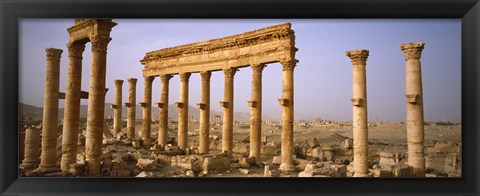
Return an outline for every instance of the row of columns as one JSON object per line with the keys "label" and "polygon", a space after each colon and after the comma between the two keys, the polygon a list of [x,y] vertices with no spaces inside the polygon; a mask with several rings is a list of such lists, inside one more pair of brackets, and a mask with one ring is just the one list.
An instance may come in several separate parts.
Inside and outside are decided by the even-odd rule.
{"label": "row of columns", "polygon": [[[408,162],[413,168],[413,174],[418,177],[425,177],[424,141],[424,127],[423,104],[423,96],[420,57],[425,44],[422,42],[416,42],[414,43],[401,44],[400,47],[404,55],[406,63],[406,117]],[[369,50],[356,50],[352,51],[347,51],[346,54],[351,60],[353,65],[353,98],[351,99],[353,107],[353,121],[352,119],[353,131],[354,159],[354,177],[364,177],[368,176],[368,125],[366,79],[366,61],[369,55]]]}

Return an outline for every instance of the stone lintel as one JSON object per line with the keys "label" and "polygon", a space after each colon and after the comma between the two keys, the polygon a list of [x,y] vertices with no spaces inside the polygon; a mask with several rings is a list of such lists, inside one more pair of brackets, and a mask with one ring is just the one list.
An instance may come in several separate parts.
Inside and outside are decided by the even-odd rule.
{"label": "stone lintel", "polygon": [[81,91],[80,94],[80,98],[83,99],[88,99],[89,95],[89,93],[85,91]]}
{"label": "stone lintel", "polygon": [[407,94],[406,96],[408,104],[409,103],[416,104],[418,100],[419,96],[418,94]]}
{"label": "stone lintel", "polygon": [[111,106],[110,104],[110,108],[114,109],[118,109],[119,108],[116,104],[112,104]]}
{"label": "stone lintel", "polygon": [[249,100],[248,102],[247,100],[249,107],[255,108],[256,106],[257,108],[257,101],[255,101]]}
{"label": "stone lintel", "polygon": [[364,100],[365,99],[359,98],[352,98],[351,101],[353,106],[361,106],[363,104]]}
{"label": "stone lintel", "polygon": [[184,104],[183,102],[175,102],[176,107],[179,108],[183,108]]}
{"label": "stone lintel", "polygon": [[278,99],[279,104],[282,106],[287,106],[289,104],[289,100],[287,99],[279,98],[281,99]]}
{"label": "stone lintel", "polygon": [[137,104],[141,107],[147,107],[147,103],[145,102],[140,102]]}
{"label": "stone lintel", "polygon": [[163,108],[164,104],[165,103],[157,102],[155,103],[155,107],[162,108]]}
{"label": "stone lintel", "polygon": [[206,108],[206,104],[204,103],[197,103],[197,108],[202,110]]}
{"label": "stone lintel", "polygon": [[127,107],[131,107],[133,105],[131,103],[127,102],[123,104],[125,105],[123,106]]}
{"label": "stone lintel", "polygon": [[225,101],[221,101],[219,102],[220,106],[220,107],[224,107],[225,108],[229,106],[229,102]]}
{"label": "stone lintel", "polygon": [[59,92],[58,95],[59,95],[58,98],[61,99],[65,99],[65,93],[63,92]]}

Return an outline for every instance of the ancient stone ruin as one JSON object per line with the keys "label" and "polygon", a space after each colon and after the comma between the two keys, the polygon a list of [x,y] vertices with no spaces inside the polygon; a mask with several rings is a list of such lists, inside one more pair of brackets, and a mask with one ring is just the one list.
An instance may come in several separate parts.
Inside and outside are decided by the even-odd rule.
{"label": "ancient stone ruin", "polygon": [[[298,62],[295,58],[295,35],[290,23],[276,25],[236,35],[147,52],[140,62],[144,67],[144,101],[137,103],[136,78],[128,78],[128,97],[123,104],[128,114],[122,118],[122,91],[124,79],[114,80],[115,98],[111,108],[114,112],[113,118],[104,119],[106,87],[106,54],[112,28],[118,24],[109,19],[76,19],[74,25],[69,30],[67,83],[65,93],[59,91],[61,50],[47,47],[46,78],[42,122],[21,122],[21,153],[20,176],[47,176],[178,177],[250,176],[283,177],[409,177],[461,176],[461,143],[426,141],[424,134],[443,129],[424,124],[420,57],[424,46],[423,42],[409,43],[400,45],[406,61],[406,123],[382,124],[371,124],[367,118],[367,93],[366,62],[370,52],[364,49],[345,52],[353,64],[352,88],[353,92],[351,100],[353,114],[352,123],[341,123],[323,120],[318,118],[311,122],[294,122],[294,68]],[[282,97],[277,100],[282,109],[280,124],[262,120],[262,71],[271,63],[280,63],[283,69]],[[248,122],[234,122],[234,77],[237,70],[242,68],[252,68],[251,99],[244,105],[250,107],[250,118]],[[218,102],[223,108],[223,115],[213,115],[210,110],[210,78],[214,71],[224,72],[224,99]],[[189,115],[189,77],[198,73],[201,77],[201,100],[196,105],[200,112],[199,120]],[[81,91],[82,54],[88,41],[92,44],[92,60],[89,92]],[[178,109],[178,116],[169,116],[169,80],[176,76],[180,77],[180,98],[174,104]],[[406,145],[385,142],[370,138],[381,130],[391,130],[395,133],[406,131]],[[152,104],[152,84],[156,76],[160,78],[161,85],[159,102]],[[88,116],[85,123],[79,117],[80,99],[88,99]],[[65,99],[63,120],[58,124],[58,99]],[[136,104],[142,108],[141,123],[136,122]],[[152,118],[152,105],[159,108],[158,118]],[[446,131],[457,130],[459,126],[451,125]]]}

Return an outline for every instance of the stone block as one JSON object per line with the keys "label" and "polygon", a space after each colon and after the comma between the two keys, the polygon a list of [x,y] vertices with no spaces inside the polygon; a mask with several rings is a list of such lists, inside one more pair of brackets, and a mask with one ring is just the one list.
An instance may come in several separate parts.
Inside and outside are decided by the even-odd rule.
{"label": "stone block", "polygon": [[331,176],[334,177],[346,177],[347,168],[346,165],[333,165],[330,167],[332,171]]}
{"label": "stone block", "polygon": [[249,169],[239,168],[239,170],[238,168],[239,172],[246,175],[249,174]]}
{"label": "stone block", "polygon": [[145,159],[141,158],[137,160],[137,162],[136,166],[141,169],[143,170],[150,171],[155,170],[157,169],[155,160],[149,159]]}
{"label": "stone block", "polygon": [[305,172],[309,171],[313,171],[317,168],[316,164],[308,163],[310,164],[306,164],[304,171],[307,171]]}
{"label": "stone block", "polygon": [[413,175],[413,167],[408,165],[399,165],[401,166],[394,167],[393,170],[393,176],[398,177],[412,177]]}
{"label": "stone block", "polygon": [[322,151],[321,147],[316,147],[312,149],[311,154],[312,152],[312,157],[317,160],[323,161],[324,157],[323,151]]}
{"label": "stone block", "polygon": [[318,142],[317,138],[308,138],[306,141],[308,145],[310,148],[314,148],[318,146],[319,145]]}
{"label": "stone block", "polygon": [[299,177],[313,177],[314,175],[314,171],[303,171],[299,173],[298,176]]}
{"label": "stone block", "polygon": [[188,177],[195,177],[194,171],[190,170],[188,170],[185,175]]}
{"label": "stone block", "polygon": [[281,156],[274,156],[272,159],[272,164],[276,165],[280,165],[281,163]]}

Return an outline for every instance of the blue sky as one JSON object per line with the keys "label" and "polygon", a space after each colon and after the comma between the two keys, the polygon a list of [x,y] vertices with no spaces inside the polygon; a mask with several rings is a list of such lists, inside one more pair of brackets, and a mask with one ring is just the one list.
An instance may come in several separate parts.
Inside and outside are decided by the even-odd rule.
{"label": "blue sky", "polygon": [[[343,19],[268,19],[246,20],[232,19],[228,20],[178,19],[112,19],[119,24],[111,32],[112,40],[108,47],[106,87],[112,89],[107,93],[106,102],[112,103],[114,99],[114,79],[138,78],[137,87],[137,102],[143,101],[143,77],[141,73],[143,66],[138,62],[149,51],[241,33],[272,25],[288,22],[292,23],[292,28],[295,32],[297,52],[296,58],[300,61],[295,69],[295,120],[311,120],[317,117],[328,120],[352,121],[352,108],[350,100],[352,93],[352,65],[345,52],[349,50],[366,49],[371,52],[367,62],[368,119],[373,122],[376,118],[383,121],[405,121],[405,62],[399,44],[424,40],[426,44],[421,58],[424,96],[425,121],[445,121],[461,122],[461,21],[457,19],[367,19],[363,20]],[[45,73],[45,49],[50,47],[62,49],[60,81],[60,91],[65,92],[68,53],[66,45],[69,39],[67,29],[73,25],[73,19],[21,19],[19,27],[20,65],[20,90],[19,101],[42,108]],[[276,100],[281,97],[282,70],[280,63],[267,65],[263,72],[263,114],[274,119],[281,119],[281,109]],[[250,97],[252,71],[248,68],[242,68],[235,76],[235,111],[250,112],[247,103]],[[223,100],[223,72],[213,72],[211,82],[211,110],[223,111],[217,102]],[[91,47],[88,42],[83,57],[82,90],[88,91],[90,70]],[[190,81],[190,105],[194,105],[200,101],[200,74],[192,74]],[[171,78],[169,103],[173,103],[179,100],[179,77]],[[157,77],[153,83],[153,102],[160,100],[160,81]],[[128,85],[126,81],[123,86],[123,98],[127,97]],[[63,99],[58,106],[63,107]],[[87,104],[87,100],[82,100],[82,104]]]}

